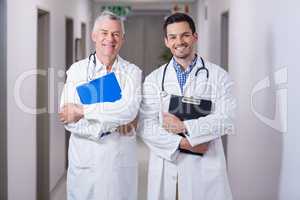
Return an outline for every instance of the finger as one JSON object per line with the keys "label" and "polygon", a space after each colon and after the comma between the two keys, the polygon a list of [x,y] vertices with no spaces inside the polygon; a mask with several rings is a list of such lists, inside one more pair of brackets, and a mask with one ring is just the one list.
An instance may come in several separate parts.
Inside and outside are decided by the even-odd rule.
{"label": "finger", "polygon": [[60,113],[64,110],[64,106],[63,106],[59,108],[59,113]]}
{"label": "finger", "polygon": [[62,115],[59,116],[60,121],[64,121],[65,117]]}
{"label": "finger", "polygon": [[166,115],[164,116],[171,118],[176,117],[176,116],[168,112],[166,112],[162,114]]}
{"label": "finger", "polygon": [[66,110],[64,109],[60,111],[62,112],[59,113],[59,115],[65,115],[66,114]]}
{"label": "finger", "polygon": [[170,114],[168,113],[163,113],[163,118],[167,118],[166,119],[170,118]]}

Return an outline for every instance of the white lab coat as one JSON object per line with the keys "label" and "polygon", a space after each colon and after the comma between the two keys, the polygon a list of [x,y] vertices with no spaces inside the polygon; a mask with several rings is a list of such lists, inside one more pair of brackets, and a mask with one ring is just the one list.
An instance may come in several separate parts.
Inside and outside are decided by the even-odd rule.
{"label": "white lab coat", "polygon": [[[231,92],[233,84],[224,70],[217,66],[205,61],[206,67],[209,71],[209,78],[207,82],[205,70],[201,70],[195,78],[196,69],[202,66],[201,60],[199,58],[196,64],[189,76],[184,88],[184,92],[185,96],[191,96],[199,98],[207,98],[212,100],[215,105],[215,109],[214,113],[208,116],[193,120],[188,120],[184,122],[189,134],[187,138],[192,146],[210,141],[209,148],[203,157],[183,153],[179,153],[178,148],[181,138],[180,136],[168,132],[162,128],[162,112],[168,112],[169,100],[169,95],[164,98],[160,95],[164,65],[159,68],[146,77],[143,88],[143,97],[141,107],[139,133],[143,140],[150,149],[150,156],[148,174],[148,200],[175,200],[176,196],[176,184],[178,179],[178,186],[179,200],[231,200],[232,196],[227,177],[226,166],[221,138],[221,135],[227,134],[232,131],[233,125],[232,117],[236,106],[236,101]],[[171,60],[167,69],[165,79],[165,91],[169,94],[182,95],[173,64]]]}
{"label": "white lab coat", "polygon": [[[141,70],[136,66],[124,60],[119,55],[112,68],[115,73],[122,90],[122,99],[112,103],[100,103],[84,106],[84,117],[76,123],[70,123],[64,127],[71,132],[68,155],[69,155],[69,164],[67,178],[67,192],[68,200],[137,200],[137,169],[136,146],[136,139],[134,134],[131,136],[123,136],[114,130],[120,125],[126,124],[135,119],[139,108],[141,97]],[[67,80],[62,93],[61,102],[61,106],[66,103],[72,103],[81,104],[79,97],[76,91],[77,86],[87,81],[87,74],[97,77],[104,75],[106,70],[97,59],[97,65],[94,72],[92,58],[88,72],[87,71],[88,59],[84,59],[72,65],[67,72]],[[101,133],[110,131],[113,133],[100,138]]]}

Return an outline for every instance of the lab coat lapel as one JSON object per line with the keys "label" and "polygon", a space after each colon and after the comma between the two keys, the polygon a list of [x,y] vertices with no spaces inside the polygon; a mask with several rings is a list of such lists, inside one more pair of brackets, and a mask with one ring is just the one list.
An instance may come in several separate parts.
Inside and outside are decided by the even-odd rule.
{"label": "lab coat lapel", "polygon": [[[197,60],[196,64],[189,75],[186,83],[183,90],[185,96],[192,96],[196,97],[197,96],[199,97],[204,91],[204,86],[206,85],[206,75],[204,71],[204,70],[199,71],[198,75],[196,77],[195,75],[198,69],[202,67],[202,63],[200,57],[198,57]],[[203,82],[204,80],[205,82]],[[195,90],[197,91],[194,91]]]}
{"label": "lab coat lapel", "polygon": [[173,66],[173,58],[169,63],[169,64],[166,71],[165,80],[165,85],[164,83],[165,90],[168,94],[181,95],[180,85],[179,85],[177,77],[176,72]]}
{"label": "lab coat lapel", "polygon": [[127,74],[126,69],[126,65],[125,67],[126,62],[119,56],[117,56],[117,58],[115,62],[113,68],[114,73],[115,71],[116,77],[118,81],[121,86],[121,88],[124,88],[125,86],[126,79],[129,74]]}

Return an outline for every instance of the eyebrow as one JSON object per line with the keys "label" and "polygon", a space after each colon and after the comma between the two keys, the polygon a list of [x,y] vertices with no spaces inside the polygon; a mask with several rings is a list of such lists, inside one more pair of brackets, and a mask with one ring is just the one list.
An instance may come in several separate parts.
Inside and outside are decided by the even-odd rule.
{"label": "eyebrow", "polygon": [[[104,32],[108,32],[109,30],[104,29],[100,29],[100,31]],[[121,33],[121,31],[114,31],[111,33]]]}
{"label": "eyebrow", "polygon": [[174,36],[188,34],[193,34],[190,32],[182,32],[184,33],[176,34],[172,34],[174,33],[167,34],[167,36]]}

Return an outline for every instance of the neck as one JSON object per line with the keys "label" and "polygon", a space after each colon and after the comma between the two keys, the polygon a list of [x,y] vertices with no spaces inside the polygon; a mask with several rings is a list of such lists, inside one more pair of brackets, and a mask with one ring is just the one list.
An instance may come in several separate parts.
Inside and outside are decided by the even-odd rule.
{"label": "neck", "polygon": [[182,58],[174,57],[177,63],[180,64],[183,69],[186,70],[188,67],[192,62],[195,57],[195,54],[194,53],[185,58]]}
{"label": "neck", "polygon": [[109,71],[112,69],[112,66],[115,61],[116,57],[117,56],[106,56],[100,55],[96,53],[97,58],[102,64],[106,66],[106,70]]}

